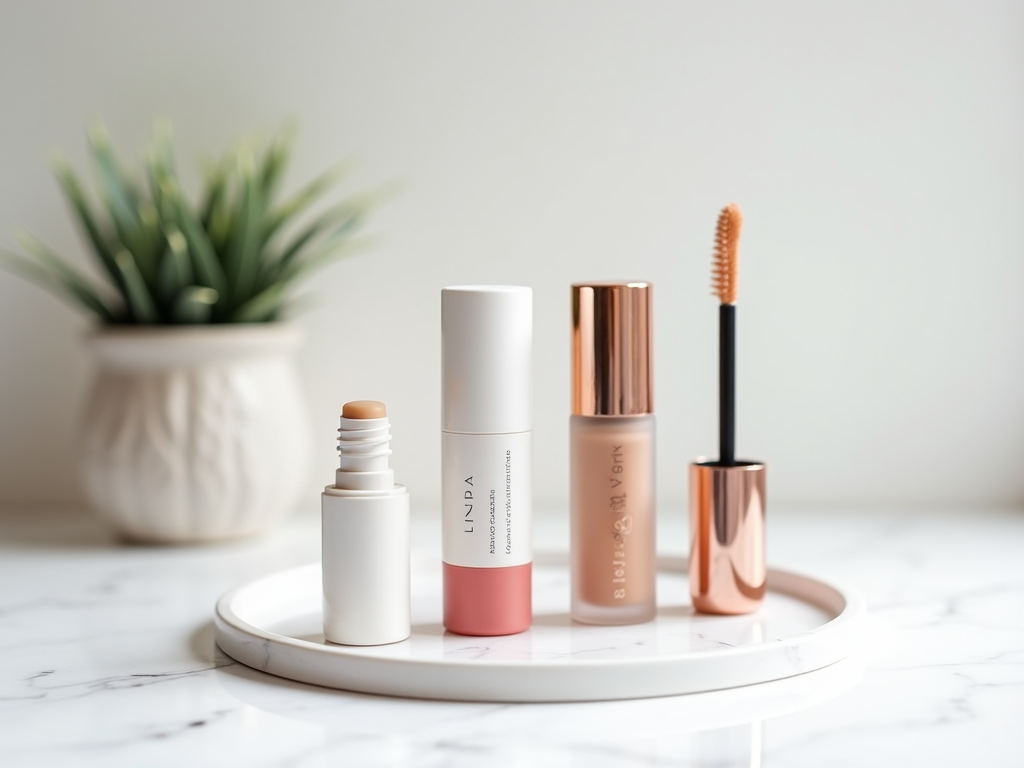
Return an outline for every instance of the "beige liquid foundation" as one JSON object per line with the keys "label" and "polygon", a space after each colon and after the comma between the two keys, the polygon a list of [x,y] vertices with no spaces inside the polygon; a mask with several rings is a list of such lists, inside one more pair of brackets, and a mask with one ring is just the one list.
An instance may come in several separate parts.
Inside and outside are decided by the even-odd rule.
{"label": "beige liquid foundation", "polygon": [[651,286],[647,282],[573,284],[572,291],[573,375],[573,405],[570,428],[572,594],[571,615],[575,621],[594,624],[629,624],[649,621],[655,617],[655,422],[653,414],[651,340]]}

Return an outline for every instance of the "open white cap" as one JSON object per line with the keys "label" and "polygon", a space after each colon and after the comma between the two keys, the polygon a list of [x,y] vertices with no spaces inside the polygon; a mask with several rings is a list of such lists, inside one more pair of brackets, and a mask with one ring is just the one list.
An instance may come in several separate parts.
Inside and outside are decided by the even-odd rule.
{"label": "open white cap", "polygon": [[479,434],[523,432],[532,430],[532,288],[521,286],[449,286],[442,290],[442,431]]}

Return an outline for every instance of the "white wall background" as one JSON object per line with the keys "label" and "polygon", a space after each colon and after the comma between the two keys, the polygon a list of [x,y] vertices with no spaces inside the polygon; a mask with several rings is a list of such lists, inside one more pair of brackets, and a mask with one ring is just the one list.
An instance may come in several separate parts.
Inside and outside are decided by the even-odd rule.
{"label": "white wall background", "polygon": [[[174,122],[181,166],[254,130],[268,132],[293,115],[302,125],[291,185],[354,152],[362,161],[349,190],[400,177],[407,190],[374,220],[384,245],[332,268],[309,286],[319,305],[299,319],[309,338],[300,362],[318,435],[307,506],[332,476],[335,420],[343,400],[369,397],[387,400],[396,428],[394,466],[422,506],[435,505],[439,489],[439,288],[454,282],[519,282],[536,288],[536,494],[554,504],[566,497],[569,378],[568,285],[572,280],[627,277],[655,283],[660,493],[664,503],[683,503],[687,460],[715,448],[715,302],[708,296],[710,246],[717,209],[735,199],[747,214],[742,252],[739,447],[770,463],[773,503],[1021,503],[1024,489],[1024,2],[603,2],[28,2],[5,0],[0,5],[0,244],[10,246],[20,225],[84,264],[87,259],[46,165],[47,151],[59,146],[83,167],[85,122],[101,115],[121,149],[144,147],[154,115]],[[11,275],[0,274],[0,505],[73,505],[79,497],[69,439],[91,366],[81,344],[86,320]]]}

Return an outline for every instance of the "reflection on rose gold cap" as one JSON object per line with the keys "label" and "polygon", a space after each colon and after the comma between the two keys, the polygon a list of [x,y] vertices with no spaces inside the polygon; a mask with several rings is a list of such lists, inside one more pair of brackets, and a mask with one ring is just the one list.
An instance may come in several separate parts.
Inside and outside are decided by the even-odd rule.
{"label": "reflection on rose gold cap", "polygon": [[644,282],[610,282],[606,283],[578,283],[572,285],[573,383],[573,400],[572,413],[578,415],[637,415],[653,412],[653,391],[651,332],[651,284]]}
{"label": "reflection on rose gold cap", "polygon": [[341,417],[351,419],[370,419],[383,418],[387,416],[386,406],[383,402],[368,400],[359,400],[349,402],[344,404]]}
{"label": "reflection on rose gold cap", "polygon": [[715,462],[700,459],[690,465],[690,592],[695,611],[714,614],[741,614],[754,612],[759,606],[766,590],[765,532],[765,465],[753,462],[739,462],[734,466],[717,466]]}

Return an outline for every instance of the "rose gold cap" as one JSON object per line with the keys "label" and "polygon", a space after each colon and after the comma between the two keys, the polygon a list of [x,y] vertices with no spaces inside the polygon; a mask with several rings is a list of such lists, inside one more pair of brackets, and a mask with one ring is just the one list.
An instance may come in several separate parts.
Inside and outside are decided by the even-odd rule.
{"label": "rose gold cap", "polygon": [[651,329],[651,284],[646,282],[600,282],[572,284],[573,380],[573,396],[572,413],[576,415],[639,415],[653,412],[653,387]]}
{"label": "rose gold cap", "polygon": [[690,592],[695,611],[714,614],[749,614],[759,607],[766,588],[765,531],[765,464],[739,460],[735,466],[717,466],[715,461],[699,459],[690,465]]}

